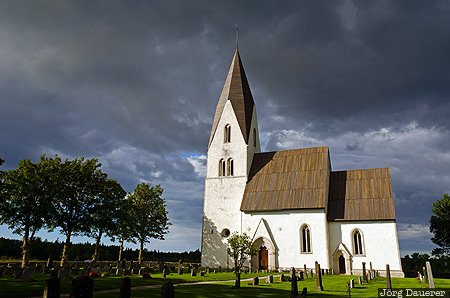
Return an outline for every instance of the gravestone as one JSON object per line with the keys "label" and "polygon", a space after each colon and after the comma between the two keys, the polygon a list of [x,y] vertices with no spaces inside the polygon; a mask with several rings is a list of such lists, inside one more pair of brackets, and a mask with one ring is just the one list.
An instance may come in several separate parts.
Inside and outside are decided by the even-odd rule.
{"label": "gravestone", "polygon": [[429,261],[426,261],[426,267],[427,271],[428,283],[430,288],[435,288],[434,280],[432,272],[431,265]]}
{"label": "gravestone", "polygon": [[174,286],[172,281],[167,281],[161,288],[161,298],[173,298],[175,297],[175,293]]}
{"label": "gravestone", "polygon": [[125,269],[117,269],[116,271],[116,275],[118,275],[123,276],[125,273]]}
{"label": "gravestone", "polygon": [[354,279],[350,279],[349,286],[350,284],[350,288],[354,288],[355,286],[355,284]]}
{"label": "gravestone", "polygon": [[205,272],[203,271],[201,271],[200,274],[200,276],[205,276]]}
{"label": "gravestone", "polygon": [[196,276],[197,274],[196,270],[195,269],[191,269],[191,276]]}
{"label": "gravestone", "polygon": [[26,268],[25,268],[22,273],[22,281],[26,282],[30,282],[32,279],[32,273],[30,269]]}
{"label": "gravestone", "polygon": [[316,260],[315,264],[316,272],[316,290],[321,291],[323,291],[322,278],[320,265]]}
{"label": "gravestone", "polygon": [[423,282],[426,284],[428,284],[428,280],[427,271],[425,267],[421,268],[423,269],[423,275],[424,273],[423,278]]}
{"label": "gravestone", "polygon": [[304,264],[304,266],[305,278],[308,278],[308,272],[306,266],[306,264]]}
{"label": "gravestone", "polygon": [[349,281],[347,284],[347,293],[349,298],[351,297],[351,286]]}
{"label": "gravestone", "polygon": [[56,277],[55,278],[51,278],[46,280],[44,289],[43,298],[59,298],[60,296],[60,290],[61,286],[60,279]]}
{"label": "gravestone", "polygon": [[305,287],[302,289],[301,296],[302,297],[306,297],[307,295],[307,287]]}
{"label": "gravestone", "polygon": [[303,271],[300,271],[299,274],[300,280],[303,280],[304,278],[304,276]]}
{"label": "gravestone", "polygon": [[252,281],[252,284],[255,286],[259,285],[259,278],[258,277],[254,277]]}
{"label": "gravestone", "polygon": [[15,267],[17,268],[14,268],[13,278],[16,279],[21,279],[22,277],[23,269],[19,267]]}
{"label": "gravestone", "polygon": [[392,289],[391,279],[390,270],[389,264],[386,264],[386,288],[388,289]]}
{"label": "gravestone", "polygon": [[368,283],[368,279],[366,269],[366,263],[364,262],[362,262],[363,277],[363,281],[367,283]]}
{"label": "gravestone", "polygon": [[297,298],[298,296],[298,290],[297,277],[295,272],[295,268],[293,266],[291,269],[291,298]]}
{"label": "gravestone", "polygon": [[360,275],[358,278],[359,285],[362,285],[363,281],[362,283],[362,278]]}
{"label": "gravestone", "polygon": [[313,269],[311,269],[310,272],[311,277],[313,277],[314,276],[313,271]]}
{"label": "gravestone", "polygon": [[58,276],[56,277],[62,278],[60,279],[65,278],[70,276],[70,271],[66,269],[60,269],[58,272]]}
{"label": "gravestone", "polygon": [[51,255],[50,255],[47,261],[46,266],[46,267],[51,268],[53,267],[53,259]]}
{"label": "gravestone", "polygon": [[423,277],[421,273],[419,272],[417,272],[418,276],[418,279],[422,282],[423,281]]}
{"label": "gravestone", "polygon": [[372,262],[369,262],[369,268],[371,272],[373,270],[372,266]]}
{"label": "gravestone", "polygon": [[168,266],[165,266],[163,270],[163,278],[167,278],[165,277],[170,274],[170,271]]}
{"label": "gravestone", "polygon": [[70,293],[70,297],[75,297],[92,298],[93,296],[93,291],[94,283],[93,279],[87,276],[82,276],[84,277],[79,277],[72,280],[71,288]]}
{"label": "gravestone", "polygon": [[285,280],[285,278],[283,272],[280,276],[280,282],[284,282]]}
{"label": "gravestone", "polygon": [[270,284],[274,282],[273,277],[273,275],[269,275],[267,278],[266,282]]}
{"label": "gravestone", "polygon": [[130,298],[131,296],[131,279],[128,277],[126,277],[122,279],[121,280],[120,294],[119,297],[122,298]]}

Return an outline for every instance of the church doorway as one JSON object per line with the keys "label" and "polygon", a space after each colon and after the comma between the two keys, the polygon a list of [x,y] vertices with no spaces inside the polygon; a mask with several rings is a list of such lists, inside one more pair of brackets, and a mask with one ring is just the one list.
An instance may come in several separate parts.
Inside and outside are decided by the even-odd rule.
{"label": "church doorway", "polygon": [[342,255],[341,255],[338,260],[339,264],[339,272],[340,274],[344,274],[346,273],[345,260],[344,256]]}
{"label": "church doorway", "polygon": [[258,270],[268,270],[268,251],[266,247],[264,246],[263,246],[259,248],[259,266]]}

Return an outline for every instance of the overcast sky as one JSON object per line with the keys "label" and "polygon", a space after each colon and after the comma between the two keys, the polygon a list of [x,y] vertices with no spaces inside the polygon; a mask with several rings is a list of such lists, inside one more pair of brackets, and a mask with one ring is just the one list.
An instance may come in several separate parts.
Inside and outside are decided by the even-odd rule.
{"label": "overcast sky", "polygon": [[[38,160],[41,154],[75,157],[99,158],[104,172],[119,181],[127,191],[132,191],[136,184],[143,181],[162,185],[172,225],[165,241],[152,241],[146,248],[167,251],[195,250],[200,247],[206,150],[214,112],[232,57],[235,45],[235,24],[239,25],[239,49],[257,108],[262,147],[266,151],[329,145],[333,170],[385,167],[391,168],[401,252],[430,251],[433,247],[428,229],[432,203],[450,190],[450,3],[445,1],[100,1],[0,1],[0,156],[5,160],[4,169],[15,168],[20,159]],[[57,231],[38,235],[51,240],[63,238]],[[0,236],[18,238],[2,226]]]}

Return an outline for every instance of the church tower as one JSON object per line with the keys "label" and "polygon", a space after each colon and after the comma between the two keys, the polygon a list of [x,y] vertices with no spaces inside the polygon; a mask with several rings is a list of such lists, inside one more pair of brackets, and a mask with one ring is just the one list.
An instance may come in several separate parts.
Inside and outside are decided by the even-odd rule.
{"label": "church tower", "polygon": [[211,267],[233,267],[231,260],[227,255],[227,238],[234,232],[242,233],[242,216],[240,208],[254,154],[260,152],[260,144],[256,113],[256,109],[237,47],[217,105],[208,146],[203,219],[202,238],[202,266]]}

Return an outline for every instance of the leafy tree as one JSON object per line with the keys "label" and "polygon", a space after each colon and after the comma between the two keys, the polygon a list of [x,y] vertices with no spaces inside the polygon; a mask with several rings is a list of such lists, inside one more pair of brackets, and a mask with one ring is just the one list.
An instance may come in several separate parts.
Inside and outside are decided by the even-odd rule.
{"label": "leafy tree", "polygon": [[135,188],[133,193],[128,196],[132,206],[130,213],[132,220],[134,221],[131,240],[134,242],[139,242],[140,248],[138,261],[141,266],[143,260],[144,244],[152,239],[164,239],[164,235],[168,232],[168,226],[170,225],[164,199],[162,197],[163,189],[159,184],[153,187],[146,183],[140,183]]}
{"label": "leafy tree", "polygon": [[33,241],[36,232],[44,226],[46,217],[48,217],[49,204],[48,189],[46,189],[46,179],[48,175],[40,162],[35,164],[28,160],[21,160],[18,165],[17,169],[6,171],[3,176],[3,194],[0,203],[0,223],[7,224],[14,233],[22,236],[22,267],[28,266],[31,242]]}
{"label": "leafy tree", "polygon": [[441,247],[433,249],[432,254],[446,254],[450,253],[450,197],[448,194],[444,194],[441,200],[439,200],[433,203],[432,215],[430,221],[430,232],[435,235],[431,238],[432,242]]}
{"label": "leafy tree", "polygon": [[60,228],[60,232],[66,237],[61,256],[60,266],[64,266],[67,260],[68,252],[71,245],[71,237],[77,235],[89,233],[91,229],[92,214],[94,214],[97,201],[101,196],[103,183],[107,176],[98,168],[101,166],[96,159],[90,159],[86,160],[83,158],[62,161],[60,157],[49,158],[44,156],[41,160],[52,175],[50,178],[50,183],[52,191],[52,206],[50,214],[49,224],[51,229]]}
{"label": "leafy tree", "polygon": [[238,288],[240,287],[240,275],[241,269],[246,261],[250,259],[252,255],[255,255],[256,249],[252,246],[252,242],[249,236],[245,232],[241,235],[236,232],[229,237],[228,242],[228,252],[229,256],[233,258],[234,262],[234,271],[236,276],[235,283],[235,287]]}
{"label": "leafy tree", "polygon": [[110,179],[100,179],[100,191],[95,200],[91,211],[90,226],[90,231],[85,234],[88,236],[95,239],[95,246],[94,253],[91,258],[94,262],[98,260],[99,255],[100,243],[102,236],[106,234],[107,236],[112,237],[117,234],[120,215],[121,215],[122,206],[122,202],[125,197],[126,193],[117,181]]}

